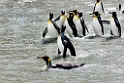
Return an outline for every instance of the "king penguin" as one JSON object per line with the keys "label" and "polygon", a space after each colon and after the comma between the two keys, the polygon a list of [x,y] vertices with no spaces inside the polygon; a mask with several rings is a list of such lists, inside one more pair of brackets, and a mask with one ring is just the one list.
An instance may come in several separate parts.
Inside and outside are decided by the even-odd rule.
{"label": "king penguin", "polygon": [[77,64],[76,64],[69,62],[60,63],[56,64],[52,64],[52,62],[49,56],[45,56],[41,57],[37,57],[37,59],[43,59],[46,63],[46,65],[44,69],[42,69],[42,71],[46,71],[51,68],[53,69],[57,69],[55,68],[60,69],[64,69],[68,70],[81,67],[85,65],[85,63]]}
{"label": "king penguin", "polygon": [[111,35],[112,35],[116,36],[121,37],[121,27],[119,22],[117,16],[116,12],[112,12],[111,14],[113,15],[110,17],[110,31]]}
{"label": "king penguin", "polygon": [[73,21],[74,13],[72,12],[67,12],[69,15],[69,17],[66,16],[65,23],[64,24],[66,27],[65,33],[69,35],[71,38],[76,37],[78,36],[76,27]]}
{"label": "king penguin", "polygon": [[70,40],[68,38],[64,33],[65,33],[66,26],[63,26],[63,24],[61,30],[60,34],[59,34],[57,39],[58,51],[62,53],[64,59],[65,57],[66,59],[66,55],[69,55],[76,56],[76,52],[74,47]]}
{"label": "king penguin", "polygon": [[61,15],[57,17],[54,21],[55,23],[57,20],[58,23],[57,24],[59,27],[60,29],[62,26],[62,24],[63,26],[66,18],[65,12],[66,13],[64,10],[62,12],[61,10]]}
{"label": "king penguin", "polygon": [[82,17],[82,13],[79,13],[78,17],[77,18],[78,20],[76,22],[77,32],[79,37],[86,36],[86,29],[89,34],[89,32],[87,26],[85,24],[84,18]]}
{"label": "king penguin", "polygon": [[97,0],[94,7],[93,12],[93,13],[97,11],[101,13],[99,14],[105,14],[103,5],[101,1],[99,0]]}
{"label": "king penguin", "polygon": [[48,36],[50,36],[50,38],[57,38],[59,33],[60,33],[60,29],[57,24],[53,21],[52,22],[53,17],[53,13],[49,13],[49,18],[47,22],[47,26],[43,32],[43,35],[41,36],[45,37],[47,33]]}
{"label": "king penguin", "polygon": [[94,12],[93,21],[93,29],[97,37],[98,36],[104,35],[104,29],[103,24],[101,19],[100,14],[99,12]]}

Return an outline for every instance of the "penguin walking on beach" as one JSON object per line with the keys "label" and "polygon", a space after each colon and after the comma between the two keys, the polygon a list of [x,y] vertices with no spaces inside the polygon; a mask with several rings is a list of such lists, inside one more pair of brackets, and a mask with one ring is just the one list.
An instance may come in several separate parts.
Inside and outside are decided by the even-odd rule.
{"label": "penguin walking on beach", "polygon": [[105,14],[103,4],[100,0],[97,0],[94,7],[93,12],[93,13],[97,11],[101,13],[99,14]]}
{"label": "penguin walking on beach", "polygon": [[112,16],[110,18],[110,31],[111,35],[112,35],[116,36],[121,37],[121,26],[118,20],[116,12],[111,12]]}
{"label": "penguin walking on beach", "polygon": [[43,32],[42,37],[45,37],[47,33],[48,36],[50,36],[50,38],[57,38],[59,33],[60,33],[60,29],[57,24],[53,21],[52,22],[53,17],[53,13],[49,13],[49,18],[47,22],[47,26]]}
{"label": "penguin walking on beach", "polygon": [[69,16],[68,18],[67,15],[65,21],[64,25],[66,26],[66,31],[65,29],[66,34],[67,34],[72,38],[73,37],[77,37],[78,36],[76,27],[73,21],[74,13],[72,12],[68,12]]}
{"label": "penguin walking on beach", "polygon": [[58,36],[57,40],[58,50],[59,52],[57,53],[62,53],[63,58],[66,58],[66,55],[76,56],[76,52],[74,47],[70,40],[69,39],[65,34],[65,32],[66,26],[64,26],[62,25],[61,31],[59,35]]}
{"label": "penguin walking on beach", "polygon": [[57,17],[54,21],[55,23],[57,20],[57,24],[59,27],[60,29],[62,26],[62,24],[63,26],[66,18],[65,12],[66,13],[64,10],[62,12],[61,10],[61,15]]}
{"label": "penguin walking on beach", "polygon": [[93,19],[93,29],[97,37],[98,36],[104,35],[104,29],[102,21],[100,15],[101,14],[97,11],[98,12],[94,12]]}

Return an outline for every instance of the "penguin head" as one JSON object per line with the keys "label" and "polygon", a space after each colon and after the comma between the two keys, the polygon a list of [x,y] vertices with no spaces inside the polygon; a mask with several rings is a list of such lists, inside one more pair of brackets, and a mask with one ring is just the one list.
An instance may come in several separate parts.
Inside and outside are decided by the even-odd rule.
{"label": "penguin head", "polygon": [[44,57],[37,57],[37,59],[43,59],[46,63],[47,66],[51,66],[51,61],[50,57],[46,56],[42,56]]}
{"label": "penguin head", "polygon": [[73,10],[73,11],[76,16],[79,12],[77,10]]}
{"label": "penguin head", "polygon": [[99,1],[101,0],[97,0],[97,3],[101,2]]}
{"label": "penguin head", "polygon": [[79,13],[79,17],[82,17],[84,15],[81,13]]}
{"label": "penguin head", "polygon": [[111,13],[113,17],[117,17],[117,16],[116,12],[113,12]]}
{"label": "penguin head", "polygon": [[49,18],[51,21],[53,17],[53,13],[49,13]]}
{"label": "penguin head", "polygon": [[99,17],[100,15],[101,14],[97,11],[93,13],[94,15],[94,17]]}
{"label": "penguin head", "polygon": [[60,12],[62,13],[60,14],[65,15],[65,11],[64,10]]}
{"label": "penguin head", "polygon": [[72,12],[68,12],[70,18],[73,18],[74,17],[74,13]]}

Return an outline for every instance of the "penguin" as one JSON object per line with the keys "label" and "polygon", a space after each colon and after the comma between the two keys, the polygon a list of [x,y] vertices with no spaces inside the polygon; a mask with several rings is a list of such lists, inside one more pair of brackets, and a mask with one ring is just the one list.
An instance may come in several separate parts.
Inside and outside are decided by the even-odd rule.
{"label": "penguin", "polygon": [[101,14],[97,11],[98,12],[94,12],[93,21],[93,29],[97,37],[98,36],[104,35],[104,29],[102,21],[100,15]]}
{"label": "penguin", "polygon": [[111,12],[112,16],[110,18],[110,31],[111,35],[112,35],[116,36],[121,37],[121,26],[118,20],[116,12]]}
{"label": "penguin", "polygon": [[45,61],[46,63],[46,65],[44,69],[41,70],[44,71],[45,71],[51,68],[56,69],[63,69],[68,70],[81,67],[85,65],[85,63],[79,64],[79,65],[68,62],[56,64],[53,65],[51,60],[50,57],[46,56],[42,56],[44,57],[37,57],[37,59],[41,59]]}
{"label": "penguin", "polygon": [[60,34],[59,34],[57,39],[58,51],[59,54],[62,53],[63,58],[67,58],[66,57],[67,54],[72,56],[76,56],[76,52],[74,47],[70,40],[68,38],[64,33],[65,33],[66,26],[63,26],[63,24],[61,30]]}
{"label": "penguin", "polygon": [[78,20],[76,22],[77,27],[76,25],[77,29],[78,36],[86,36],[86,29],[89,34],[89,32],[87,26],[85,24],[84,18],[82,17],[82,13],[79,13],[78,18]]}
{"label": "penguin", "polygon": [[62,26],[62,24],[63,26],[65,21],[66,17],[64,9],[62,12],[61,10],[61,15],[54,20],[54,22],[58,21],[58,23],[57,23],[60,29]]}
{"label": "penguin", "polygon": [[76,27],[77,31],[78,38],[79,37],[86,36],[85,28],[88,30],[84,22],[84,19],[82,17],[82,13],[78,12],[78,10],[72,10],[74,11],[70,11],[68,12],[73,12],[74,14],[73,21]]}
{"label": "penguin", "polygon": [[66,34],[68,34],[71,38],[76,37],[78,36],[76,27],[73,21],[74,13],[72,12],[67,12],[69,15],[69,17],[66,16],[65,23],[64,24],[66,27],[66,31],[65,29]]}
{"label": "penguin", "polygon": [[60,29],[57,24],[53,21],[52,22],[53,17],[53,13],[49,13],[49,18],[47,22],[47,26],[43,32],[42,37],[44,38],[46,35],[47,33],[49,37],[50,36],[52,38],[57,38],[59,33],[60,33]]}
{"label": "penguin", "polygon": [[119,7],[118,9],[120,12],[121,8],[121,4],[119,4]]}
{"label": "penguin", "polygon": [[99,14],[105,14],[103,5],[101,1],[100,0],[96,0],[95,7],[94,5],[93,13],[97,11],[101,13]]}

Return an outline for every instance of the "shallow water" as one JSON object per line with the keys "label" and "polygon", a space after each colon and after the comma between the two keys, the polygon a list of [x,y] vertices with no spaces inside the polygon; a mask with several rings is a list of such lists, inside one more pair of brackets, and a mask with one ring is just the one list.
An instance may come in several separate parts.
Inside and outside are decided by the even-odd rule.
{"label": "shallow water", "polygon": [[[123,20],[124,15],[118,13],[118,17],[122,27],[122,37],[117,39],[111,39],[107,38],[110,36],[109,30],[109,26],[105,24],[105,36],[101,38],[97,37],[92,39],[84,38],[73,38],[71,39],[74,46],[76,50],[77,56],[76,58],[72,57],[69,57],[65,60],[78,64],[83,63],[87,63],[84,67],[76,69],[70,70],[64,70],[54,69],[56,70],[51,69],[45,72],[40,72],[41,68],[45,65],[45,62],[37,59],[37,56],[42,56],[47,55],[51,57],[52,58],[56,56],[57,52],[57,43],[55,42],[44,44],[41,43],[41,36],[43,31],[46,26],[46,20],[47,22],[49,12],[53,12],[55,17],[59,16],[61,10],[67,10],[65,11],[76,9],[77,9],[85,14],[83,14],[84,16],[85,22],[90,32],[86,34],[89,36],[95,35],[94,34],[92,27],[92,17],[88,15],[90,14],[92,10],[94,4],[96,0],[69,0],[65,1],[59,0],[51,0],[53,1],[47,0],[1,0],[0,3],[0,82],[3,83],[59,83],[113,83],[124,83],[124,58],[123,54],[124,48],[124,27],[124,18]],[[106,14],[110,11],[117,8],[118,4],[124,2],[123,0],[119,0],[119,2],[115,0],[104,0],[102,1],[103,3],[105,8],[105,12]],[[51,62],[56,63],[63,62],[62,58],[59,60],[54,60]],[[106,16],[104,16],[104,18],[109,18]],[[122,4],[122,9],[124,5],[124,4]]]}

